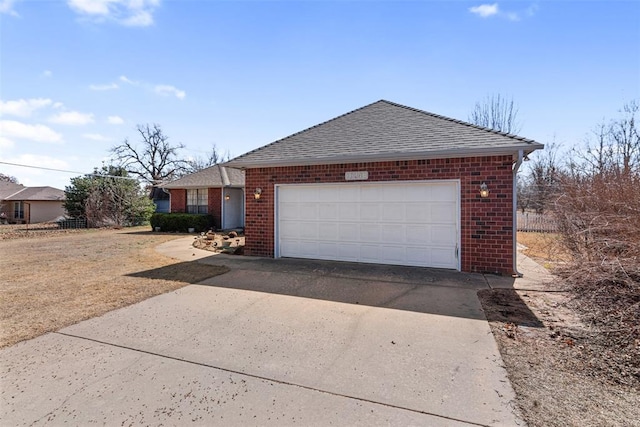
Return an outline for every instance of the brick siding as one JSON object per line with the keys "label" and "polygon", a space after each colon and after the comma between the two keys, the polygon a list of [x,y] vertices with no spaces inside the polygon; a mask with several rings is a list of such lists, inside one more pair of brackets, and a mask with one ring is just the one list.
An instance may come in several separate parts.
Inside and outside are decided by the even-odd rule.
{"label": "brick siding", "polygon": [[[213,215],[214,227],[217,229],[221,228],[221,208],[222,210],[221,188],[208,188],[207,197],[208,204],[207,208],[209,214]],[[170,212],[175,213],[187,213],[187,189],[170,189]]]}
{"label": "brick siding", "polygon": [[222,228],[221,220],[222,204],[222,188],[208,188],[208,213],[213,216],[214,226],[217,230]]}
{"label": "brick siding", "polygon": [[170,213],[186,213],[186,206],[187,200],[186,189],[170,189]]}
{"label": "brick siding", "polygon": [[[317,183],[345,183],[345,171],[368,171],[368,182],[384,181],[460,179],[461,193],[461,267],[464,272],[489,272],[509,275],[513,273],[512,184],[512,155],[461,158],[379,162],[246,169],[246,184],[245,253],[249,255],[274,257],[274,184]],[[483,181],[487,183],[491,194],[485,200],[479,196],[479,188]],[[253,192],[257,187],[262,188],[261,200],[254,200]]]}

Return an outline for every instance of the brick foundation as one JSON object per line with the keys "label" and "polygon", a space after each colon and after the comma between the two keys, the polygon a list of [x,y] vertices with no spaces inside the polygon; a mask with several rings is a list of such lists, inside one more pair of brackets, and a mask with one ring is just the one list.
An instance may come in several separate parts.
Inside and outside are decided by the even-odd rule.
{"label": "brick foundation", "polygon": [[[459,179],[461,186],[461,265],[464,272],[487,272],[511,275],[513,271],[512,162],[512,156],[488,156],[461,158],[380,162],[246,169],[246,181],[245,254],[272,257],[274,253],[274,184],[317,183],[345,183],[345,171],[368,171],[368,182],[383,181],[403,181]],[[487,183],[491,194],[485,200],[479,196],[479,188],[483,181]],[[257,187],[262,188],[261,200],[254,200],[253,192]]]}

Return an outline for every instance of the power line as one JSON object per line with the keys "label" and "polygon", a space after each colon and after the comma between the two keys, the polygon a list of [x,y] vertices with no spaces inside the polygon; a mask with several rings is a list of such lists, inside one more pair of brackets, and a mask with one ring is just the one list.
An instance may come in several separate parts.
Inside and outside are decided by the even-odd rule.
{"label": "power line", "polygon": [[137,180],[137,178],[132,177],[111,175],[107,175],[96,173],[87,173],[60,169],[52,168],[37,166],[27,165],[15,163],[0,161],[0,164],[36,169],[66,173],[74,174],[78,174],[88,176],[94,176],[115,178]]}

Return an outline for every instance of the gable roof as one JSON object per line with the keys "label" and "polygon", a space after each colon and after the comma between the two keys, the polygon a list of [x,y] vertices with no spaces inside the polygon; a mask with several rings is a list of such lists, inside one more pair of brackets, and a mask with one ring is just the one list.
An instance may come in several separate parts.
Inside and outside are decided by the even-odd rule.
{"label": "gable roof", "polygon": [[174,181],[161,185],[162,188],[171,189],[206,188],[217,187],[244,187],[245,181],[244,171],[219,165],[214,165],[197,172],[184,176]]}
{"label": "gable roof", "polygon": [[526,154],[545,146],[529,139],[496,131],[384,100],[376,102],[259,148],[228,161],[225,165],[241,168],[251,168],[269,166],[291,166],[296,165],[398,160],[514,154],[521,150]]}
{"label": "gable roof", "polygon": [[65,201],[65,194],[63,190],[47,186],[42,187],[26,187],[19,191],[4,199],[8,201]]}

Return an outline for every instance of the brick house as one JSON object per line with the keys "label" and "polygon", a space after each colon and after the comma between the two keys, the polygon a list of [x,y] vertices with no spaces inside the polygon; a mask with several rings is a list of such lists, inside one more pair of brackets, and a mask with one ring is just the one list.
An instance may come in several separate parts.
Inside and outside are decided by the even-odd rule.
{"label": "brick house", "polygon": [[244,171],[219,165],[214,165],[199,171],[182,177],[169,183],[163,184],[162,188],[170,192],[170,212],[177,213],[212,214],[214,221],[215,229],[227,229],[240,228],[244,226],[244,184],[245,180]]}
{"label": "brick house", "polygon": [[535,141],[486,129],[456,120],[381,100],[247,153],[224,164],[245,170],[246,196],[245,231],[245,254],[272,257],[291,257],[443,268],[471,272],[487,272],[511,275],[517,273],[515,262],[515,175],[523,159],[531,152],[545,147]]}

